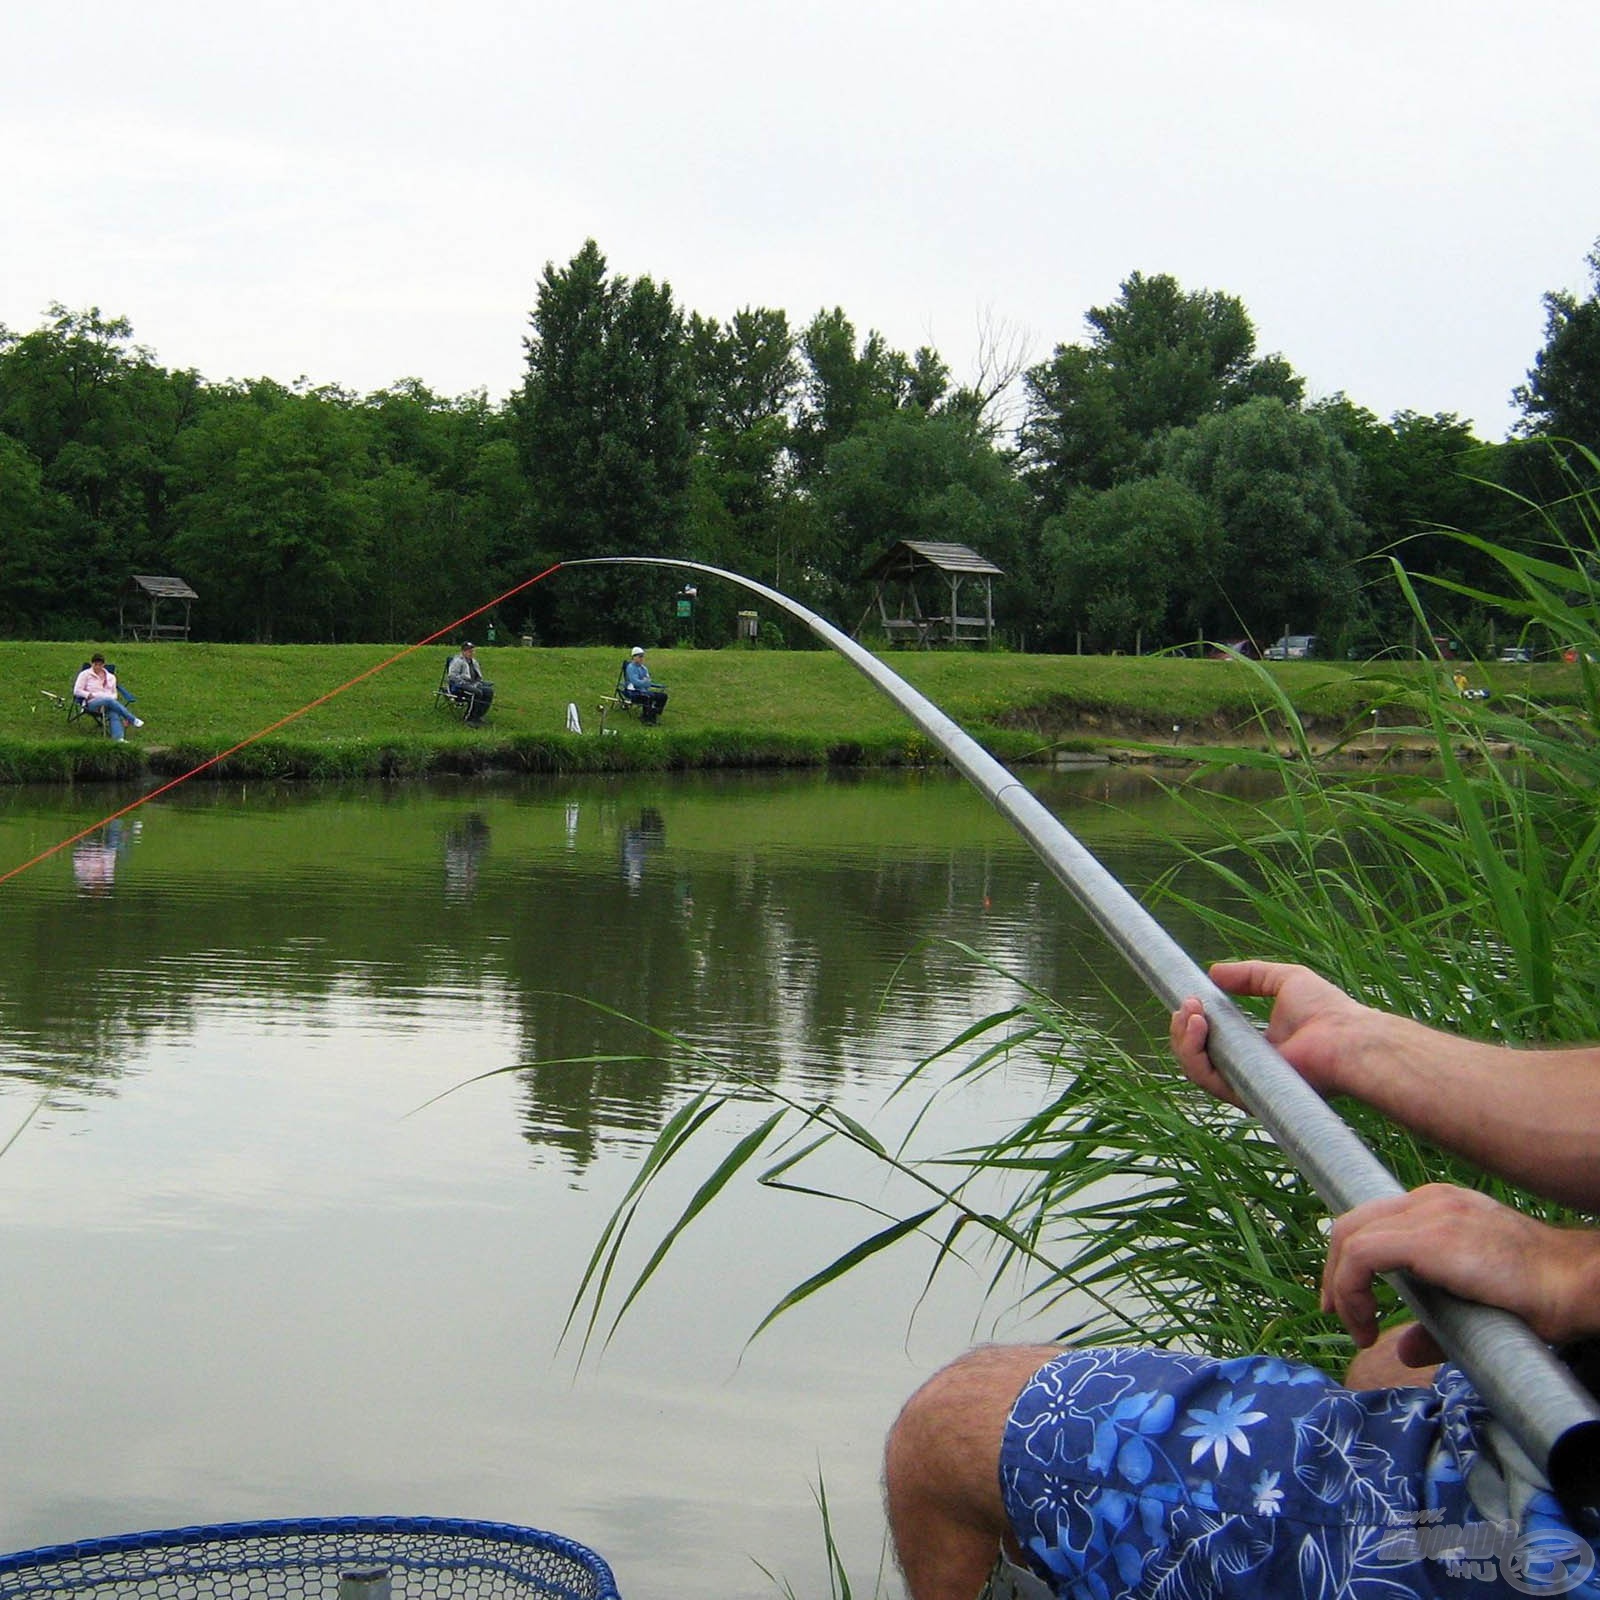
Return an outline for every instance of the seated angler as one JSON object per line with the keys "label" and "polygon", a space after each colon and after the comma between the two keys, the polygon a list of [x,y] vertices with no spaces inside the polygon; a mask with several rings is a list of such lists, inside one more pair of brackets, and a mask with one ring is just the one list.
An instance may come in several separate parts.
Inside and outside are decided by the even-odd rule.
{"label": "seated angler", "polygon": [[76,678],[72,692],[74,700],[88,713],[103,718],[108,732],[115,741],[124,739],[127,724],[139,729],[145,724],[120,697],[116,675],[107,666],[103,654],[96,652]]}
{"label": "seated angler", "polygon": [[624,665],[618,691],[622,698],[639,705],[642,710],[641,721],[646,724],[656,723],[668,700],[668,692],[653,680],[644,660],[645,652],[643,647],[634,646]]}
{"label": "seated angler", "polygon": [[467,641],[461,645],[459,653],[450,659],[447,670],[447,681],[452,695],[468,702],[464,721],[467,726],[480,726],[494,699],[494,685],[484,678],[476,660],[474,643]]}

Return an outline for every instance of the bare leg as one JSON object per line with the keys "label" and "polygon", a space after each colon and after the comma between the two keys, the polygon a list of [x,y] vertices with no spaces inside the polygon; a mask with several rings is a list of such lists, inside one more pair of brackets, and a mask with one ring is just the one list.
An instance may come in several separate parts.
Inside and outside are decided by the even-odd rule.
{"label": "bare leg", "polygon": [[977,1600],[1003,1542],[1012,1544],[999,1488],[999,1454],[1006,1421],[1020,1391],[1039,1368],[1062,1351],[1051,1346],[986,1346],[973,1350],[933,1376],[908,1401],[888,1436],[885,1471],[889,1525],[911,1600]]}
{"label": "bare leg", "polygon": [[1438,1363],[1416,1366],[1408,1365],[1397,1347],[1410,1324],[1401,1324],[1382,1333],[1375,1344],[1358,1352],[1349,1365],[1344,1376],[1345,1387],[1355,1390],[1401,1387],[1425,1387],[1432,1383]]}

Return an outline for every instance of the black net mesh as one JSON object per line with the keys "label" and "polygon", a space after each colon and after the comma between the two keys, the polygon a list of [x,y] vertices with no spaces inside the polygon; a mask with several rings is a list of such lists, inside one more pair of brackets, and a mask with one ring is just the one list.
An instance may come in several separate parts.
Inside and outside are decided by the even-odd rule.
{"label": "black net mesh", "polygon": [[437,1519],[340,1518],[203,1527],[131,1535],[0,1556],[0,1600],[85,1596],[110,1600],[481,1600],[618,1600],[607,1563],[586,1547],[552,1534],[508,1525]]}

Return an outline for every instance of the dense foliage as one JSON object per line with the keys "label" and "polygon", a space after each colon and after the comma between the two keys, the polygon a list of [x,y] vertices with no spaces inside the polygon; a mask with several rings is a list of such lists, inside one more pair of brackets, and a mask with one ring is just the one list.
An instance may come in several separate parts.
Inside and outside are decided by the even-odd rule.
{"label": "dense foliage", "polygon": [[[546,265],[530,317],[524,381],[514,395],[441,397],[413,379],[367,395],[264,378],[224,384],[162,366],[123,318],[54,306],[34,332],[0,331],[0,636],[106,636],[132,573],[181,574],[199,591],[195,633],[213,641],[401,641],[418,637],[518,584],[554,560],[602,553],[678,555],[732,568],[780,587],[849,625],[867,608],[862,569],[895,538],[967,543],[1005,569],[995,594],[1002,637],[1012,646],[1118,651],[1317,631],[1333,649],[1376,653],[1416,632],[1366,558],[1403,546],[1408,569],[1458,583],[1439,595],[1438,627],[1483,643],[1483,611],[1467,591],[1485,575],[1474,551],[1429,530],[1460,527],[1519,548],[1545,537],[1524,504],[1542,498],[1550,438],[1600,445],[1600,248],[1592,296],[1548,295],[1546,340],[1516,395],[1525,417],[1517,440],[1487,444],[1456,416],[1401,413],[1386,422],[1339,396],[1307,406],[1304,381],[1281,354],[1259,355],[1251,317],[1237,297],[1133,272],[1112,304],[1088,310],[1086,338],[1031,366],[992,329],[975,372],[959,382],[935,350],[898,351],[833,307],[796,329],[782,310],[747,306],[725,323],[681,308],[666,282],[615,275],[592,240],[566,266]],[[674,638],[680,631],[670,573],[530,590],[493,618],[502,632],[562,643]],[[700,643],[729,640],[738,597],[702,591],[692,627]]]}

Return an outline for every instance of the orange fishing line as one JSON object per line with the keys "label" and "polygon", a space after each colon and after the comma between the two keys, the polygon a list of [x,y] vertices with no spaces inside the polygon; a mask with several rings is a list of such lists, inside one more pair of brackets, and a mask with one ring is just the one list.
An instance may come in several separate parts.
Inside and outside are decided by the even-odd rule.
{"label": "orange fishing line", "polygon": [[558,562],[442,627],[383,661],[357,675],[182,774],[162,784],[123,807],[51,846],[19,865],[0,874],[0,885],[31,868],[90,834],[216,765],[227,758],[400,661],[559,570],[562,563]]}

